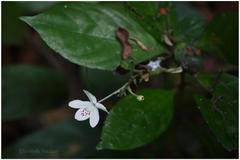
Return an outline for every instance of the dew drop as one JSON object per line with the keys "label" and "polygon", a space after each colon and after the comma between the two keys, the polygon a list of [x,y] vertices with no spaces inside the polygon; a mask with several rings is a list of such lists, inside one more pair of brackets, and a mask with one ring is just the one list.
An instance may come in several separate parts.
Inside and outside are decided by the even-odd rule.
{"label": "dew drop", "polygon": [[64,8],[67,8],[67,5],[64,5]]}

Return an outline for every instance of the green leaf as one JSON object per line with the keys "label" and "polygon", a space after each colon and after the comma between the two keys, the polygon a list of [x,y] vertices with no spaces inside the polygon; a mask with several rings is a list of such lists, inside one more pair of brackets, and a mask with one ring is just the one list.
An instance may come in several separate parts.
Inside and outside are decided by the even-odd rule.
{"label": "green leaf", "polygon": [[[162,33],[163,33],[172,29],[177,23],[177,17],[175,8],[175,4],[170,2],[128,2],[129,5],[131,9],[129,13],[135,16],[135,20],[140,24],[156,39],[160,42],[164,41],[163,40],[162,37]],[[161,8],[166,10],[167,14],[161,14],[160,11]]]}
{"label": "green leaf", "polygon": [[114,107],[110,112],[104,124],[101,138],[101,142],[98,144],[97,149],[108,149],[121,150],[132,149],[143,145],[150,142],[158,137],[161,133],[165,131],[170,123],[173,115],[173,92],[159,89],[145,89],[138,92],[139,95],[144,95],[145,100],[140,102],[136,100],[136,97],[129,95],[120,100]]}
{"label": "green leaf", "polygon": [[154,56],[162,53],[163,49],[159,46],[154,38],[126,12],[126,8],[120,3],[116,5],[113,3],[99,3],[73,2],[71,3],[60,3],[41,14],[31,17],[21,17],[21,19],[37,30],[37,31],[45,42],[54,50],[72,62],[86,67],[107,70],[113,70],[120,64],[122,51],[120,43],[116,37],[116,32],[119,27],[125,27],[129,32],[131,37],[137,38],[140,41],[147,46],[155,48],[148,53],[142,50],[136,43],[131,41],[133,48],[131,55],[136,59],[137,64]]}
{"label": "green leaf", "polygon": [[[198,72],[204,68],[204,64],[203,57],[202,55],[197,55],[195,54],[196,48],[191,46],[189,46],[184,43],[181,43],[177,45],[175,51],[175,58],[178,63],[183,67],[184,71],[192,73],[194,73]],[[188,48],[190,49],[185,49]]]}
{"label": "green leaf", "polygon": [[[191,127],[192,130],[197,137],[201,144],[201,149],[204,153],[205,151],[205,155],[201,157],[195,157],[197,158],[201,158],[205,157],[212,158],[227,158],[227,152],[221,144],[216,141],[216,137],[212,136],[212,135],[211,131],[206,127],[209,127],[201,124],[195,125],[197,124],[193,124]],[[202,121],[198,122],[201,123],[202,123]],[[217,153],[219,154],[216,154]]]}
{"label": "green leaf", "polygon": [[213,94],[213,98],[209,99],[203,96],[195,96],[195,99],[200,110],[204,118],[218,139],[223,145],[226,149],[231,150],[238,148],[238,79],[234,76],[227,74],[222,74],[217,82],[213,79],[216,77],[216,74],[203,74],[198,77],[206,86],[211,87],[212,83],[216,83],[216,84]]}
{"label": "green leaf", "polygon": [[202,34],[204,30],[204,28],[205,20],[201,17],[200,17],[196,11],[191,8],[188,4],[183,2],[179,3],[169,3],[168,1],[166,8],[170,8],[169,13],[169,15],[164,17],[164,15],[163,15],[159,17],[159,21],[161,21],[162,25],[161,29],[162,28],[166,28],[166,24],[167,24],[168,32],[170,32],[175,40],[180,43],[188,43],[189,45],[193,45],[195,41],[199,39]]}
{"label": "green leaf", "polygon": [[182,43],[183,42],[187,43],[190,45],[194,45],[194,42],[199,39],[202,35],[204,31],[205,20],[201,17],[199,12],[188,3],[184,2],[180,2],[182,3],[175,3],[176,13],[177,11],[178,22],[173,31],[174,37],[178,41]]}
{"label": "green leaf", "polygon": [[129,8],[127,11],[128,14],[133,17],[134,20],[144,28],[147,32],[153,36],[156,40],[161,41],[161,35],[159,31],[157,30],[156,25],[156,18],[158,10],[158,2],[127,2],[126,7]]}
{"label": "green leaf", "polygon": [[100,133],[98,129],[93,129],[89,126],[89,122],[85,121],[86,122],[81,122],[74,120],[70,121],[66,121],[35,132],[31,134],[24,137],[12,145],[9,146],[3,153],[3,158],[71,158],[85,158],[91,155],[96,151],[95,147],[99,138]]}
{"label": "green leaf", "polygon": [[204,30],[204,26],[205,22],[204,20],[198,17],[187,17],[179,21],[178,23],[174,28],[174,32],[173,30],[174,35],[174,39],[175,37],[177,41],[182,42],[186,42],[191,44],[192,43],[196,40],[200,38]]}
{"label": "green leaf", "polygon": [[201,40],[200,47],[211,54],[223,59],[229,62],[229,63],[238,64],[238,44],[239,46],[238,37],[238,15],[237,13],[233,13],[229,12],[231,13],[225,13],[215,16],[213,20],[209,23],[203,36]]}
{"label": "green leaf", "polygon": [[3,79],[2,80],[2,94],[3,92],[2,101],[2,120],[10,120],[27,116],[41,112],[50,109],[52,109],[56,107],[60,107],[67,99],[66,85],[64,77],[58,73],[54,71],[44,68],[33,66],[15,65],[17,66],[13,66],[3,67],[2,74]]}
{"label": "green leaf", "polygon": [[206,157],[211,158],[227,158],[226,151],[222,146],[221,144],[216,141],[216,137],[212,136],[212,134],[207,125],[203,124],[201,120],[199,120],[199,116],[192,112],[188,114],[184,114],[184,116],[188,116],[188,118],[192,116],[194,117],[195,116],[197,120],[191,119],[187,119],[184,121],[180,121],[178,120],[176,127],[176,128],[178,128],[173,131],[176,132],[176,137],[178,142],[177,146],[179,146],[181,150],[183,150],[184,154],[187,155],[192,158],[202,158]]}
{"label": "green leaf", "polygon": [[[174,38],[179,42],[184,42],[191,43],[198,39],[203,34],[205,21],[185,3],[159,2],[128,2],[128,3],[136,13],[136,16],[142,16],[136,20],[158,40],[161,39],[161,32],[166,32],[173,33]],[[166,9],[167,13],[165,14],[161,14],[160,11],[162,9]],[[186,9],[188,11],[185,13]]]}
{"label": "green leaf", "polygon": [[188,2],[184,1],[186,2],[174,3],[175,5],[176,10],[177,14],[179,20],[182,20],[189,17],[197,17],[202,18],[201,14],[197,9],[196,11],[195,7]]}
{"label": "green leaf", "polygon": [[[192,43],[193,41],[199,39],[202,34],[204,30],[204,26],[205,22],[198,14],[195,10],[195,12],[185,3],[159,2],[128,2],[128,4],[135,10],[133,11],[137,13],[137,15],[143,17],[138,19],[137,21],[141,24],[157,39],[161,38],[161,32],[165,32],[167,31],[171,33],[172,32],[175,39],[179,42],[183,42]],[[167,12],[165,14],[161,14],[160,11],[162,9],[166,9]],[[145,21],[147,24],[143,24]]]}
{"label": "green leaf", "polygon": [[137,2],[132,1],[128,2],[129,5],[134,8],[136,12],[144,16],[143,18],[147,18],[145,17],[152,19],[155,17],[157,17],[157,16],[159,12],[159,2]]}

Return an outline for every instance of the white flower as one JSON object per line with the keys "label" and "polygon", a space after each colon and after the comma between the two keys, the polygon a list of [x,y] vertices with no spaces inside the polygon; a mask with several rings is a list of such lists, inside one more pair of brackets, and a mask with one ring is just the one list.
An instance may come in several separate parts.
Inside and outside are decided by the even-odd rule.
{"label": "white flower", "polygon": [[108,112],[104,105],[98,103],[96,97],[89,92],[85,90],[83,90],[85,94],[86,94],[90,101],[72,100],[74,101],[69,102],[68,106],[69,105],[72,108],[78,109],[78,110],[75,115],[75,119],[79,121],[83,121],[89,119],[87,118],[91,119],[89,121],[91,127],[93,128],[98,124],[99,120],[99,113],[98,109],[100,109],[108,113]]}
{"label": "white flower", "polygon": [[146,65],[150,67],[152,71],[156,71],[158,69],[162,67],[160,65],[161,59],[162,58],[158,57],[157,60],[153,61],[151,61]]}

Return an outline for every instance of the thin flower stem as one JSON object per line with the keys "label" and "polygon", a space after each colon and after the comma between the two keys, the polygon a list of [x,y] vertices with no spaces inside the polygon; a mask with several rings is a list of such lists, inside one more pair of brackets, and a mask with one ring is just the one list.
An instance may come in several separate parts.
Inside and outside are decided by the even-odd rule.
{"label": "thin flower stem", "polygon": [[134,79],[135,79],[143,73],[141,72],[138,73],[138,74],[134,76],[126,83],[120,88],[117,90],[113,92],[107,96],[97,102],[100,103],[111,97],[116,94],[117,94],[123,90],[128,86],[129,86],[132,81],[134,81]]}
{"label": "thin flower stem", "polygon": [[125,83],[122,87],[115,91],[110,94],[102,99],[97,102],[100,103],[104,101],[109,98],[118,93],[126,87],[129,83],[128,81],[127,83]]}
{"label": "thin flower stem", "polygon": [[132,91],[130,87],[128,87],[127,90],[133,95],[137,97],[139,95],[137,95],[133,92]]}

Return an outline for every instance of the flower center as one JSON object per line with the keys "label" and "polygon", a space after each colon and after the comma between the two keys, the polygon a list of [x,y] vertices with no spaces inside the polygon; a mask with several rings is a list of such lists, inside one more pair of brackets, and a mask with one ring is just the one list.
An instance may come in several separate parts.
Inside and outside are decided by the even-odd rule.
{"label": "flower center", "polygon": [[81,115],[84,116],[90,115],[90,111],[86,108],[85,108],[81,111]]}

